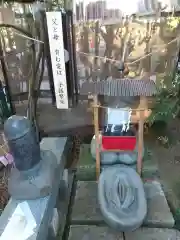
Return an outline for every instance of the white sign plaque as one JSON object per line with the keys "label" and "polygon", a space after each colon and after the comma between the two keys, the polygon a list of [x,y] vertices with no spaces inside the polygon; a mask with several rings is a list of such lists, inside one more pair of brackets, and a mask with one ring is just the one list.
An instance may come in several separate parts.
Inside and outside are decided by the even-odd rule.
{"label": "white sign plaque", "polygon": [[60,12],[46,12],[47,24],[48,30],[49,42],[51,58],[52,68],[54,81],[54,85],[56,98],[56,105],[58,109],[68,109],[68,101],[67,86],[66,75],[65,66],[64,45],[63,39],[62,20],[62,13]]}

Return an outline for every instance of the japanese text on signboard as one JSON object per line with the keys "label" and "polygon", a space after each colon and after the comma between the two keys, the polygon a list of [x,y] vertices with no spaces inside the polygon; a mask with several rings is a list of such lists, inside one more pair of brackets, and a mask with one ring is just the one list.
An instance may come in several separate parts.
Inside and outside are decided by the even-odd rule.
{"label": "japanese text on signboard", "polygon": [[[56,66],[55,64],[56,69],[56,73],[57,77],[62,76],[62,70],[63,72],[61,61],[61,54],[59,49],[55,49],[54,51],[55,57]],[[58,29],[58,23],[56,18],[54,18],[52,19],[53,33],[53,38],[55,41],[59,40]],[[64,98],[65,97],[64,94],[65,91],[64,90],[65,87],[63,82],[61,81],[59,84],[59,90],[58,92],[60,100],[59,98],[59,100],[61,104],[64,104],[65,103]]]}

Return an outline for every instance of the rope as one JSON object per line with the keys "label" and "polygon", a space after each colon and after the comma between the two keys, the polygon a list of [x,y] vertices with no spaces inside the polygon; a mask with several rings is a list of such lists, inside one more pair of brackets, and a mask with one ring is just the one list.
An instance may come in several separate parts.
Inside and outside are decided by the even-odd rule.
{"label": "rope", "polygon": [[[94,104],[92,105],[93,108],[103,108],[104,109],[110,108],[108,106],[103,106],[103,105],[96,105]],[[148,110],[147,108],[134,108],[132,109],[133,111],[145,111],[145,110]],[[123,111],[129,111],[129,109],[123,108]],[[149,109],[150,110],[150,109]]]}
{"label": "rope", "polygon": [[[108,60],[111,63],[115,63],[119,64],[122,62],[111,58],[103,57],[97,55],[93,55],[88,53],[77,51],[76,52],[82,55],[91,56],[89,57],[95,58],[102,59],[106,61]],[[161,51],[159,49],[155,51],[154,51],[143,56],[130,63],[127,62],[126,64],[128,65],[132,65],[151,55],[156,52],[157,52]],[[13,33],[23,38],[33,41],[43,44],[44,44],[44,42],[35,38],[33,38],[26,36],[26,35],[15,32]],[[166,47],[171,44],[179,40],[180,38],[180,36],[177,37],[166,44],[161,45],[161,47]],[[0,56],[0,58],[3,58],[3,56]]]}
{"label": "rope", "polygon": [[44,42],[40,40],[33,38],[27,36],[16,32],[14,32],[14,34],[26,39],[31,40],[35,42],[41,43],[44,44]]}
{"label": "rope", "polygon": [[[97,55],[93,55],[88,53],[77,51],[76,52],[80,54],[89,56],[95,58],[102,59],[106,61],[108,60],[109,62],[116,63],[120,64],[122,62],[111,58],[103,57]],[[143,56],[130,63],[127,63],[125,64],[132,65],[151,55],[156,52],[157,52],[161,51],[159,49],[155,51],[154,51]],[[34,41],[39,43],[44,44],[44,42],[35,38],[31,38],[25,35],[15,32],[13,33],[23,38]],[[180,38],[180,36],[177,37],[166,44],[161,45],[160,47],[166,47],[171,44],[179,40]],[[1,55],[0,57],[1,59]]]}

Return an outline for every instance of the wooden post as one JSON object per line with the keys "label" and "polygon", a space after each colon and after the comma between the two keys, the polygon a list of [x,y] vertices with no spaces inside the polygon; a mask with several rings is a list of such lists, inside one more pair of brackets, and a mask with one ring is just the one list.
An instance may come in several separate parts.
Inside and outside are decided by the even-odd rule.
{"label": "wooden post", "polygon": [[[99,25],[99,21],[96,21],[95,26],[94,39],[92,40],[94,40],[95,56],[100,56],[99,55],[99,27],[100,29]],[[94,60],[93,64],[94,72],[97,73],[98,65],[99,60],[97,59],[99,58],[95,57]],[[93,74],[92,78],[93,78],[94,81],[97,81],[97,74]]]}
{"label": "wooden post", "polygon": [[93,104],[94,122],[95,140],[96,138],[96,174],[97,180],[99,179],[100,171],[100,154],[99,150],[100,146],[99,131],[99,124],[98,107],[98,99],[96,95],[93,98]]}
{"label": "wooden post", "polygon": [[[137,167],[137,171],[141,177],[142,169],[142,157],[144,156],[142,156],[144,144],[144,111],[140,110],[140,118],[139,122],[138,137],[138,152]],[[148,99],[144,98],[146,97],[140,96],[140,109],[144,109],[146,106],[146,100]]]}

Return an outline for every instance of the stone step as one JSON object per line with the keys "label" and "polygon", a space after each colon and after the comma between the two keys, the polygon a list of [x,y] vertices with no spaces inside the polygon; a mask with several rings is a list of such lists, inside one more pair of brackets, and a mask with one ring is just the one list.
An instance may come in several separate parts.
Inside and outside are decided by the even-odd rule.
{"label": "stone step", "polygon": [[165,229],[159,228],[141,228],[133,232],[127,233],[124,234],[125,238],[125,240],[160,240],[180,240],[180,232],[174,229],[170,229],[164,228]]}
{"label": "stone step", "polygon": [[[82,144],[81,146],[79,160],[77,166],[77,171],[76,176],[78,180],[83,181],[89,181],[96,180],[95,161],[92,157],[90,151],[90,144]],[[143,165],[143,170],[142,172],[143,178],[152,178],[159,177],[158,165],[154,158],[150,158],[146,156],[146,153],[144,158]],[[136,165],[131,166],[135,169],[136,169]]]}
{"label": "stone step", "polygon": [[85,226],[79,225],[70,226],[70,228],[69,236],[68,240],[118,240],[124,240],[123,233],[119,233],[115,232],[108,227],[104,226],[93,226],[83,225]]}
{"label": "stone step", "polygon": [[101,226],[97,226],[77,225],[71,225],[70,228],[69,236],[69,240],[80,240],[84,239],[89,240],[93,239],[94,240],[102,240],[100,239],[107,240],[158,240],[180,240],[180,232],[173,229],[169,229],[151,228],[141,228],[133,232],[129,233],[119,233],[115,232],[109,228],[107,227]]}
{"label": "stone step", "polygon": [[[91,181],[87,182],[79,181],[77,184],[76,194],[72,212],[71,219],[71,224],[104,224],[103,218],[100,211],[98,202],[97,197],[97,184],[95,181]],[[171,213],[166,199],[163,191],[159,182],[155,181],[149,181],[144,183],[144,186],[147,198],[148,208],[148,213],[144,223],[145,226],[154,227],[172,228],[174,225],[174,219]]]}

